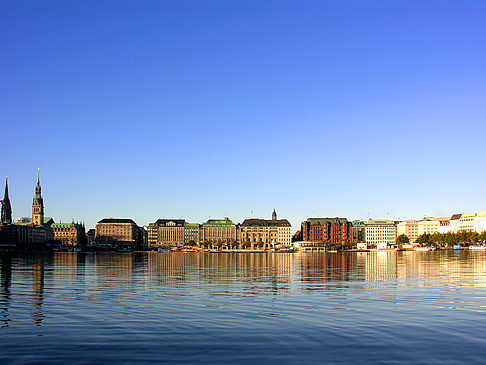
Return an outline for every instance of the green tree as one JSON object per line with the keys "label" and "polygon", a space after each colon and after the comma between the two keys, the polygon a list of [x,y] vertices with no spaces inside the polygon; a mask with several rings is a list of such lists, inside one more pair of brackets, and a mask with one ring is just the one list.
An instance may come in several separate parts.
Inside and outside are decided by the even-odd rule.
{"label": "green tree", "polygon": [[396,243],[399,245],[408,244],[410,242],[409,238],[405,234],[401,234],[401,235],[397,237]]}

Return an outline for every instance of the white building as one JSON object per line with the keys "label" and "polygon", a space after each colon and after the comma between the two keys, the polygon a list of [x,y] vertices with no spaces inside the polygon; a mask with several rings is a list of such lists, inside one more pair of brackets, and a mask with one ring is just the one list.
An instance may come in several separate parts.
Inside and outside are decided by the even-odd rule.
{"label": "white building", "polygon": [[481,233],[485,231],[486,231],[486,210],[484,210],[484,211],[475,217],[474,224],[474,228],[477,233]]}
{"label": "white building", "polygon": [[445,225],[447,223],[441,223],[449,221],[449,218],[423,218],[425,219],[419,221],[418,224],[418,236],[419,236],[425,233],[427,234],[442,233],[441,231]]}
{"label": "white building", "polygon": [[397,234],[396,232],[397,237],[401,235],[406,235],[409,239],[411,244],[415,243],[418,236],[418,221],[414,220],[406,220],[408,221],[403,221],[399,223],[396,227],[397,229]]}
{"label": "white building", "polygon": [[396,243],[396,227],[394,222],[389,220],[371,220],[371,219],[365,222],[365,238],[368,245],[378,246],[382,246],[384,243],[388,246],[394,246]]}

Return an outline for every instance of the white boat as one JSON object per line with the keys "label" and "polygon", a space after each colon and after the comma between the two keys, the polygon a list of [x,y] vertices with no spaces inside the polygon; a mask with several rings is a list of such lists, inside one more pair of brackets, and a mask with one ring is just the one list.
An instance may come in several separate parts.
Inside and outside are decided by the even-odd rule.
{"label": "white boat", "polygon": [[430,251],[432,250],[431,247],[425,247],[417,246],[419,247],[414,247],[414,251]]}
{"label": "white boat", "polygon": [[377,246],[376,251],[397,251],[397,248],[395,247],[391,247],[385,242],[380,242],[376,244],[378,245]]}
{"label": "white boat", "polygon": [[486,250],[486,247],[484,246],[476,245],[472,245],[474,246],[469,246],[469,250]]}

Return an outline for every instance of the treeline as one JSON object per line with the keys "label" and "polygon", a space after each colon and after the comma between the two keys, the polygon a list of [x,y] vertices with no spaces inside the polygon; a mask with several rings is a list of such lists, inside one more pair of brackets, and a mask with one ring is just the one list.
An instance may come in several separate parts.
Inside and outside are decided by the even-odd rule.
{"label": "treeline", "polygon": [[476,243],[482,241],[486,241],[486,230],[480,234],[473,231],[461,231],[456,233],[451,232],[445,233],[435,233],[431,234],[425,233],[421,235],[417,238],[416,242],[420,244],[467,244]]}

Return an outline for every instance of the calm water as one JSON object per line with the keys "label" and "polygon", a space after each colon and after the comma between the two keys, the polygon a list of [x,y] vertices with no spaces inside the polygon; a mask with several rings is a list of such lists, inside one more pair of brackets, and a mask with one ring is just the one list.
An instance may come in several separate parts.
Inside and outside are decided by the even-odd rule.
{"label": "calm water", "polygon": [[62,253],[31,256],[0,257],[1,275],[0,302],[0,363],[54,362],[58,363],[115,362],[224,363],[351,363],[355,361],[373,363],[486,363],[486,252],[444,252],[411,252],[320,254],[210,254],[174,253],[94,254]]}

